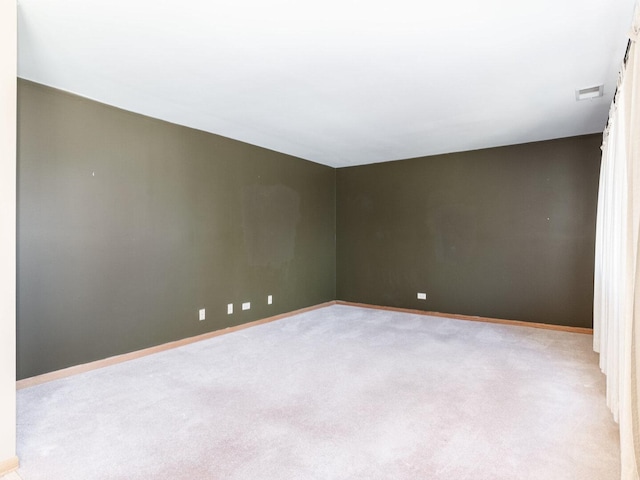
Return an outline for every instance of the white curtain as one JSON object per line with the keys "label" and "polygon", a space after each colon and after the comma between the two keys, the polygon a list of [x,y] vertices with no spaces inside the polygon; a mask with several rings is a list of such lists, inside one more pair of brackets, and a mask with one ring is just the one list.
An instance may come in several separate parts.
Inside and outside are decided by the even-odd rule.
{"label": "white curtain", "polygon": [[604,135],[597,218],[594,299],[594,349],[600,353],[600,365],[606,376],[607,402],[620,426],[622,480],[640,480],[640,353],[640,130],[640,51],[638,44],[640,29],[640,5],[637,2],[627,58],[619,77],[617,93],[610,110],[609,121]]}

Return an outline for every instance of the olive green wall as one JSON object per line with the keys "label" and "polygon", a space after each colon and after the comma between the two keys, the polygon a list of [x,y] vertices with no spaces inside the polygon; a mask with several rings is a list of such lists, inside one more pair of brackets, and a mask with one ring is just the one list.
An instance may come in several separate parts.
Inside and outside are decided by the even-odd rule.
{"label": "olive green wall", "polygon": [[[337,169],[337,299],[342,300],[442,312],[586,327],[592,326],[594,238],[601,136],[592,135],[565,139],[347,168]],[[417,292],[426,292],[427,301],[417,300]]]}
{"label": "olive green wall", "polygon": [[[335,169],[213,135],[133,114],[20,79],[18,107],[18,378],[23,378],[333,300],[335,296]],[[206,308],[206,321],[198,321],[198,308]],[[241,311],[241,302],[251,301],[251,310]],[[234,315],[226,315],[227,303],[234,303]],[[268,294],[273,295],[274,305],[267,305]]]}
{"label": "olive green wall", "polygon": [[[18,379],[215,330],[336,299],[425,310],[578,326],[591,326],[595,210],[600,159],[600,135],[596,135],[347,168],[334,169],[236,141],[127,112],[20,79],[18,93]],[[206,308],[207,320],[198,322],[198,308]],[[416,292],[427,292],[427,301],[416,300]],[[234,303],[234,315],[226,315],[226,304]],[[249,311],[241,311],[242,301],[253,305]],[[274,305],[267,305],[268,294],[274,295]]]}

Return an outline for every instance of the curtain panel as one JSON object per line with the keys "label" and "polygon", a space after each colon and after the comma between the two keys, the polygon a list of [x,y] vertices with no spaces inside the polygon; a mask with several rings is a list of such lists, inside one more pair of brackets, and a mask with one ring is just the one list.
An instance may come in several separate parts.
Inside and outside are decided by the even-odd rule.
{"label": "curtain panel", "polygon": [[637,46],[640,30],[640,5],[637,2],[626,60],[619,77],[617,91],[610,110],[608,125],[604,132],[597,215],[594,290],[594,350],[600,353],[600,367],[606,375],[607,403],[620,427],[621,463],[621,480],[640,480],[640,472],[640,349],[640,130],[640,51]]}

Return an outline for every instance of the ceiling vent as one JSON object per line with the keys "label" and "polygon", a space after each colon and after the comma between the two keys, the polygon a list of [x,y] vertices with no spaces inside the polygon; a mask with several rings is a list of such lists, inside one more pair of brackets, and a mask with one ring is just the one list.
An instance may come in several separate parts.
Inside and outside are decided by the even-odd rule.
{"label": "ceiling vent", "polygon": [[600,85],[576,90],[576,101],[580,101],[582,100],[598,98],[603,96],[603,91],[604,85]]}

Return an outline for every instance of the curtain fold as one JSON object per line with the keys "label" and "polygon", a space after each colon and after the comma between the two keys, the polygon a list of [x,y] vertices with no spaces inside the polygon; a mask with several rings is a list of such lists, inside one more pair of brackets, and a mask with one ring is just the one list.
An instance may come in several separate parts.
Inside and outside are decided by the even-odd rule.
{"label": "curtain fold", "polygon": [[640,390],[640,146],[640,52],[637,45],[640,29],[640,5],[637,1],[627,58],[619,77],[617,92],[610,110],[609,121],[603,136],[603,141],[596,230],[596,248],[594,282],[594,350],[600,353],[600,367],[606,375],[607,403],[620,427],[621,461],[622,480],[640,480],[640,400],[637,395]]}

